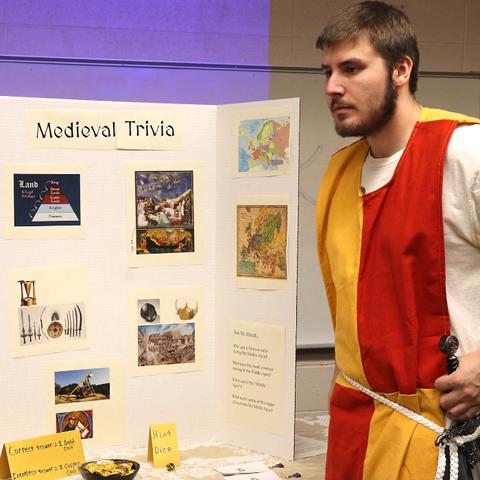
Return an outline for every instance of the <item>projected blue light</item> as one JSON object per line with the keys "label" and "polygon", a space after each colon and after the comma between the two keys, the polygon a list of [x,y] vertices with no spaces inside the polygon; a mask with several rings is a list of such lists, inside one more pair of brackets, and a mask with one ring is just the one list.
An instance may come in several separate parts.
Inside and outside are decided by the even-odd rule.
{"label": "projected blue light", "polygon": [[204,69],[174,69],[110,66],[56,64],[2,64],[0,83],[2,94],[8,95],[92,99],[214,104],[252,100],[267,99],[269,92],[269,74],[264,72],[236,71],[209,71],[209,64],[250,65],[268,65],[269,45],[270,0],[91,0],[87,2],[75,0],[47,0],[31,2],[7,0],[0,14],[0,27],[4,33],[0,53],[6,55],[78,59],[105,59],[117,61],[154,62],[158,65],[164,62],[174,62],[204,64]]}

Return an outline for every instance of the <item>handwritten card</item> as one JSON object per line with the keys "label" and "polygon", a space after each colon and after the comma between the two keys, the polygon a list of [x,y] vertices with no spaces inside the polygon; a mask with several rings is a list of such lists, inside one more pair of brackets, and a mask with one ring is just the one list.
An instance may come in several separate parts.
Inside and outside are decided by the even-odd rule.
{"label": "handwritten card", "polygon": [[0,478],[39,480],[52,480],[78,474],[78,466],[85,461],[79,430],[5,443],[3,447],[0,459]]}
{"label": "handwritten card", "polygon": [[174,464],[177,467],[180,463],[180,458],[175,424],[171,423],[172,424],[152,424],[149,429],[149,434],[147,458],[149,461],[153,461],[154,467],[165,467],[170,463]]}

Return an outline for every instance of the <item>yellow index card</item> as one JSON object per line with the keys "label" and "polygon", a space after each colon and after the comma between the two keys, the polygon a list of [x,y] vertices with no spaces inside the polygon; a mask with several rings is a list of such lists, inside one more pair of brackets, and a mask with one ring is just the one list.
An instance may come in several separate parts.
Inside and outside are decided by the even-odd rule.
{"label": "yellow index card", "polygon": [[166,467],[168,463],[173,463],[176,467],[180,465],[180,459],[177,436],[176,433],[176,425],[172,423],[173,424],[156,424],[150,425],[149,432],[147,459],[153,462],[154,467]]}
{"label": "yellow index card", "polygon": [[5,443],[3,447],[0,459],[0,478],[16,480],[20,479],[39,480],[46,480],[57,479],[78,474],[78,466],[85,461],[82,443],[79,430]]}

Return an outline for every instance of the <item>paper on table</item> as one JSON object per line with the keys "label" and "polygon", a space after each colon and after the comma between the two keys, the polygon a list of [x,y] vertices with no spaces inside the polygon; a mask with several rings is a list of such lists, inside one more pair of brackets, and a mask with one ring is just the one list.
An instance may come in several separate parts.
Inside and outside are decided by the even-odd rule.
{"label": "paper on table", "polygon": [[[26,479],[47,480],[52,480],[74,475],[78,472],[78,466],[85,461],[81,438],[78,431],[69,431],[53,435],[49,435],[5,443],[2,451],[1,460],[2,466],[0,474],[0,478]],[[8,459],[8,466],[5,460]]]}
{"label": "paper on table", "polygon": [[168,424],[156,424],[150,425],[148,442],[147,459],[153,462],[154,468],[165,467],[171,463],[177,467],[180,465],[180,456],[176,428],[176,424],[172,423]]}
{"label": "paper on table", "polygon": [[233,465],[229,465],[220,467],[217,467],[214,469],[225,476],[239,474],[244,474],[259,473],[268,471],[268,467],[264,463],[260,462],[248,462],[250,463],[245,463]]}
{"label": "paper on table", "polygon": [[249,474],[246,475],[244,474],[229,476],[228,479],[231,480],[279,480],[280,478],[276,473],[270,470],[268,471],[259,473],[255,473],[251,475]]}

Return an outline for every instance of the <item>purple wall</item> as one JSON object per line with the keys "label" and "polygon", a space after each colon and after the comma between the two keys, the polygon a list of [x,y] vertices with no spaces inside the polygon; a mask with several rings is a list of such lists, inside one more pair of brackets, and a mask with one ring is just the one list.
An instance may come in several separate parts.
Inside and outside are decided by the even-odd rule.
{"label": "purple wall", "polygon": [[[0,0],[0,55],[169,62],[248,64],[268,65],[269,52],[270,0]],[[162,71],[156,69],[111,67],[59,65],[45,65],[0,63],[0,95],[10,95],[121,100],[221,103],[230,101],[268,99],[269,74],[238,73],[237,80],[232,72],[205,72],[188,70]]]}

